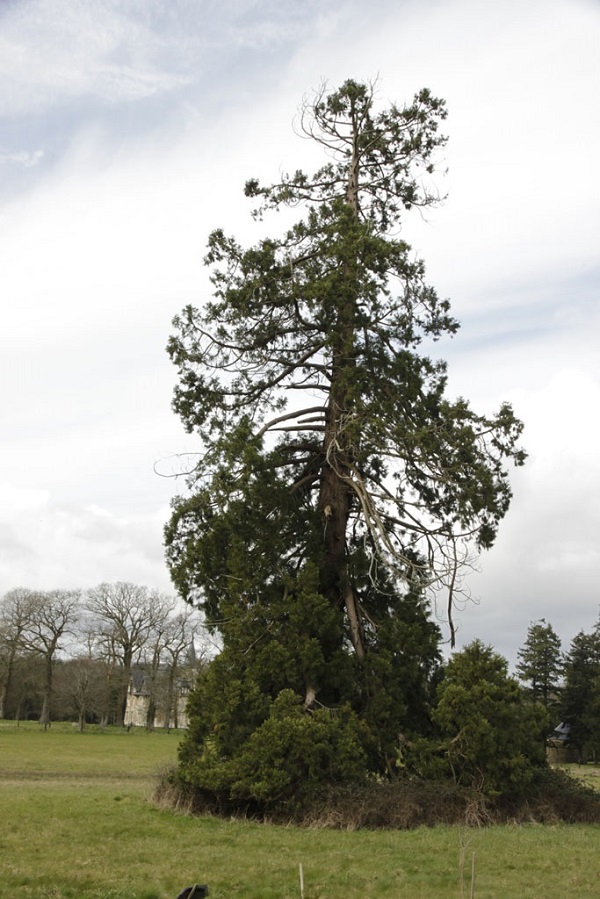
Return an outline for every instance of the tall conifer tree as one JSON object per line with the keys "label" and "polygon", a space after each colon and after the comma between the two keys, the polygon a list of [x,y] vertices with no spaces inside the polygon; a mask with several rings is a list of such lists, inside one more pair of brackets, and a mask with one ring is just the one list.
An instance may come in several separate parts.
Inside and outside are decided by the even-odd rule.
{"label": "tall conifer tree", "polygon": [[525,455],[517,446],[522,427],[507,404],[492,416],[476,414],[465,400],[446,398],[446,364],[428,356],[433,341],[458,329],[448,306],[426,282],[424,266],[399,235],[405,212],[437,202],[430,180],[445,140],[438,127],[446,115],[444,103],[423,89],[408,106],[376,110],[373,87],[350,80],[330,94],[323,90],[302,108],[301,129],[322,146],[328,161],[311,176],[299,170],[270,187],[248,180],[245,195],[258,201],[255,216],[284,207],[301,208],[305,214],[282,234],[245,249],[219,229],[211,233],[206,261],[211,268],[215,297],[202,308],[187,307],[176,319],[168,350],[180,374],[173,405],[189,432],[199,433],[203,452],[189,479],[190,494],[176,500],[166,532],[167,556],[174,582],[185,599],[202,604],[209,624],[221,634],[223,651],[199,687],[197,743],[218,738],[221,758],[234,754],[263,719],[280,691],[290,689],[301,696],[306,710],[348,702],[370,729],[375,757],[388,760],[400,726],[426,727],[427,685],[436,660],[437,627],[427,618],[426,589],[446,587],[450,606],[469,552],[491,546],[511,498],[506,462],[522,463]]}
{"label": "tall conifer tree", "polygon": [[530,694],[533,701],[542,703],[549,712],[557,707],[564,664],[560,639],[551,625],[543,619],[529,626],[526,642],[518,652],[517,674],[520,680],[529,685]]}
{"label": "tall conifer tree", "polygon": [[560,710],[563,721],[570,726],[570,744],[579,754],[581,761],[600,755],[600,622],[597,622],[591,633],[579,632],[572,640],[569,650],[566,656],[564,669],[565,681],[561,696]]}

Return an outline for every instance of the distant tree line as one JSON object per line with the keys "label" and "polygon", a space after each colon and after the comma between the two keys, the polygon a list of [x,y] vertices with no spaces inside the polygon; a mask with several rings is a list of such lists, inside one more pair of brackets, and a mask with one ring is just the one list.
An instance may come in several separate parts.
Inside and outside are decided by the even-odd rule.
{"label": "distant tree line", "polygon": [[150,729],[158,712],[168,728],[174,706],[177,682],[182,678],[192,679],[202,659],[195,646],[200,632],[200,618],[195,610],[160,592],[130,583],[104,583],[86,591],[13,589],[0,598],[0,717],[16,720],[37,719],[45,728],[54,720],[75,720],[82,730],[86,722],[123,726],[129,686],[134,668],[144,672],[144,687],[149,696],[147,725]]}
{"label": "distant tree line", "polygon": [[569,650],[563,654],[560,640],[551,625],[542,619],[530,625],[525,643],[518,653],[517,675],[526,686],[526,691],[529,698],[547,708],[551,729],[561,722],[569,725],[569,744],[581,761],[600,758],[600,618],[589,633],[581,631],[572,639]]}
{"label": "distant tree line", "polygon": [[[53,720],[75,720],[81,728],[88,722],[123,726],[129,686],[134,667],[144,674],[144,688],[149,694],[147,725],[150,729],[157,714],[168,724],[178,679],[194,676],[203,661],[196,648],[202,629],[198,612],[174,598],[132,583],[119,582],[111,584],[103,583],[86,591],[13,589],[0,598],[0,717],[14,720],[37,719],[45,727]],[[543,618],[530,624],[525,642],[519,650],[515,674],[524,686],[523,697],[546,709],[549,732],[561,721],[570,725],[570,743],[582,759],[600,757],[600,618],[589,633],[579,631],[566,654],[552,625]]]}

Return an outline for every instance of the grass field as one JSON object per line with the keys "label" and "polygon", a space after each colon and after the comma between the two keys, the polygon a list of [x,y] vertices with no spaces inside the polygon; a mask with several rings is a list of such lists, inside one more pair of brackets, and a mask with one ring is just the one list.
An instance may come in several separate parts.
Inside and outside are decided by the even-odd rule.
{"label": "grass field", "polygon": [[[209,883],[211,898],[283,899],[300,896],[299,863],[303,866],[305,899],[357,899],[367,897],[426,899],[470,897],[538,899],[552,895],[600,896],[600,827],[500,827],[472,830],[444,827],[403,832],[342,832],[275,827],[210,819],[196,819],[155,807],[152,801],[155,772],[175,760],[178,738],[176,734],[114,731],[82,733],[56,724],[47,733],[32,725],[18,727],[0,722],[0,898],[31,897],[38,899],[174,899],[182,887],[196,882]],[[473,858],[476,872],[473,893],[470,881]]]}

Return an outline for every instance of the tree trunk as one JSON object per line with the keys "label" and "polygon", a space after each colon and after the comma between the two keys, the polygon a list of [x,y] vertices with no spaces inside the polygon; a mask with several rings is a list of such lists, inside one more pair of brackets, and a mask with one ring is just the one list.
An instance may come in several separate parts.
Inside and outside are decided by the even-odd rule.
{"label": "tree trunk", "polygon": [[7,659],[6,678],[0,691],[0,719],[5,718],[7,710],[8,699],[12,684],[14,667],[14,662],[16,651],[16,646],[12,644]]}
{"label": "tree trunk", "polygon": [[351,436],[348,431],[352,407],[348,386],[351,381],[351,372],[354,366],[353,359],[354,331],[353,327],[354,309],[340,309],[341,332],[343,337],[338,360],[334,359],[330,394],[326,415],[324,446],[325,463],[322,470],[319,499],[319,508],[324,520],[325,546],[325,557],[321,573],[321,589],[334,605],[346,610],[350,638],[358,658],[362,661],[365,655],[363,633],[360,614],[347,563],[346,539],[352,499],[352,489],[349,483],[352,454]]}
{"label": "tree trunk", "polygon": [[[156,713],[156,705],[153,693],[150,694],[146,715],[146,729],[149,733],[154,730],[154,725]],[[153,691],[153,686],[151,688]]]}
{"label": "tree trunk", "polygon": [[52,656],[49,652],[45,658],[45,680],[43,696],[43,702],[39,722],[43,726],[45,731],[50,726],[51,718],[51,702],[53,682],[53,673]]}
{"label": "tree trunk", "polygon": [[[325,559],[321,574],[321,589],[334,605],[345,608],[350,638],[358,659],[362,662],[365,656],[364,637],[360,611],[347,564],[346,539],[353,492],[349,482],[353,457],[353,436],[349,429],[354,426],[352,393],[355,367],[356,287],[358,281],[357,262],[345,260],[343,284],[348,289],[340,291],[337,314],[336,343],[333,350],[330,390],[325,419],[324,449],[325,463],[322,470],[319,499],[319,508],[324,518],[325,538]],[[348,170],[346,201],[356,221],[359,217],[358,193],[359,175],[359,157],[357,143],[358,131],[355,127],[353,151]]]}
{"label": "tree trunk", "polygon": [[168,732],[170,729],[171,716],[173,711],[174,697],[175,661],[169,668],[168,679],[165,703],[165,714],[163,727]]}
{"label": "tree trunk", "polygon": [[126,647],[123,657],[123,668],[118,689],[118,694],[116,724],[119,728],[124,726],[127,699],[131,677],[131,673],[133,658],[133,650]]}

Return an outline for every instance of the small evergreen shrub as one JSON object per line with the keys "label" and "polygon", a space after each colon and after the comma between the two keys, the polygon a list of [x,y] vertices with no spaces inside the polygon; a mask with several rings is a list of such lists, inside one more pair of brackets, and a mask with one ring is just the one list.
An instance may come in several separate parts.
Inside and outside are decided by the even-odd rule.
{"label": "small evergreen shrub", "polygon": [[461,652],[455,654],[446,667],[444,677],[438,688],[438,701],[432,715],[437,731],[437,739],[416,741],[408,750],[408,769],[435,780],[449,778],[492,799],[498,797],[509,799],[526,795],[537,771],[546,767],[545,735],[547,727],[547,714],[543,706],[524,701],[523,692],[516,680],[510,677],[506,660],[480,641],[475,640]]}
{"label": "small evergreen shrub", "polygon": [[229,757],[218,756],[216,740],[206,737],[197,756],[188,755],[177,776],[185,788],[198,795],[210,809],[266,814],[295,812],[321,794],[325,786],[365,782],[364,726],[348,707],[332,712],[326,709],[306,711],[299,696],[290,690],[282,690],[272,705],[269,717],[253,731],[235,754]]}

